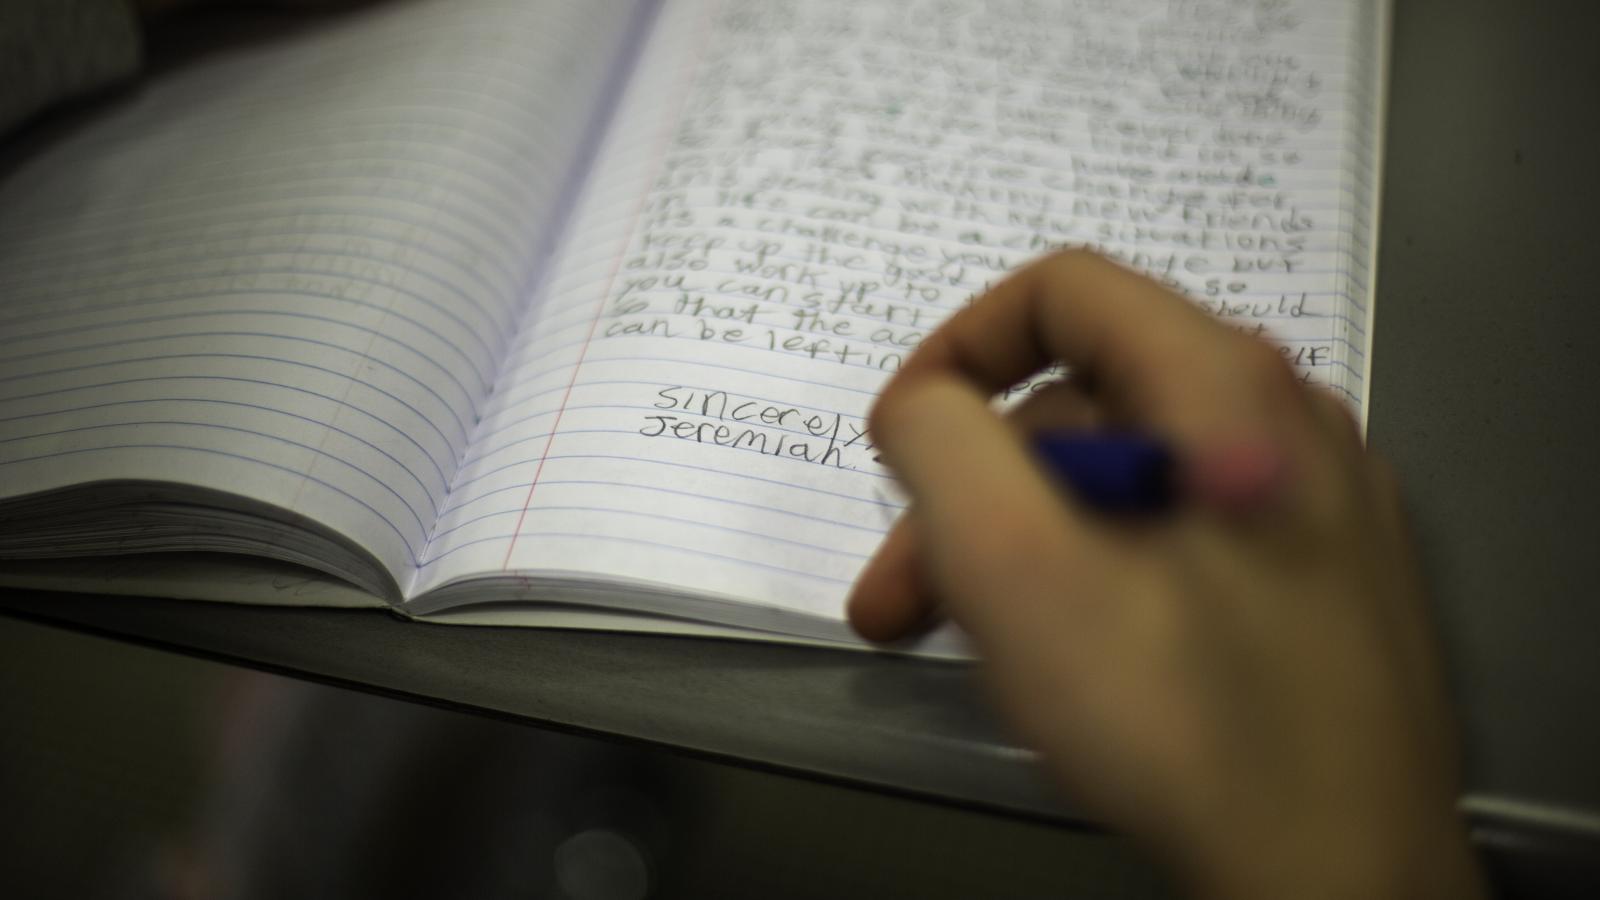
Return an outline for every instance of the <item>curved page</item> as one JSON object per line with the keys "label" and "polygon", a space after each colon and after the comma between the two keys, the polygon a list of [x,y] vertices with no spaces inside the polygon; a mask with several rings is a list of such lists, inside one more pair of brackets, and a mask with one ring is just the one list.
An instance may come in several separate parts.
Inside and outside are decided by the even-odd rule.
{"label": "curved page", "polygon": [[[205,56],[88,112],[81,124],[15,169],[0,184],[0,499],[108,482],[183,485],[188,502],[227,505],[232,496],[285,511],[281,532],[304,520],[316,521],[382,563],[395,583],[408,582],[528,298],[528,290],[566,211],[563,198],[638,4],[581,0],[419,0],[373,4],[279,37]],[[115,530],[97,539],[90,520],[74,550],[111,553],[129,547]],[[162,549],[217,548],[216,530],[197,526],[187,542],[180,527]],[[57,495],[92,513],[106,496],[78,491]],[[271,535],[237,549],[273,554]],[[12,517],[6,530],[27,530],[29,521]]]}

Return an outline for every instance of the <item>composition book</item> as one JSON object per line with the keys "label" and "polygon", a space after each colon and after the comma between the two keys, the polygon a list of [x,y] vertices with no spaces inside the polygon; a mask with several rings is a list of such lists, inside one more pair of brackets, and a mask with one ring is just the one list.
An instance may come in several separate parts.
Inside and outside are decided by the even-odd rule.
{"label": "composition book", "polygon": [[394,0],[190,60],[105,103],[12,165],[0,183],[0,561],[36,574],[39,560],[214,552],[312,568],[353,587],[346,594],[411,615],[517,622],[545,607],[605,611],[814,639],[843,639],[842,599],[904,502],[865,435],[864,417],[877,390],[933,327],[1008,270],[1055,247],[1088,246],[1179,287],[1228,324],[1275,340],[1300,374],[1365,408],[1387,7],[1381,0],[821,0],[799,4],[746,0]]}

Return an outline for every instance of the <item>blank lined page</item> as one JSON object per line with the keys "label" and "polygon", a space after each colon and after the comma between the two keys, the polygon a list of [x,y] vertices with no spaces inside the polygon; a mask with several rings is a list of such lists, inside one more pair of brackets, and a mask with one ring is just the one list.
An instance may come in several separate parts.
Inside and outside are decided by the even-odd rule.
{"label": "blank lined page", "polygon": [[1381,6],[1337,0],[952,3],[829,2],[795,3],[669,2],[599,163],[537,314],[506,368],[426,554],[417,591],[478,573],[563,572],[668,585],[837,618],[847,587],[901,507],[892,479],[875,461],[862,421],[876,392],[932,328],[1007,271],[1053,248],[1085,245],[1154,274],[1237,328],[1271,337],[1305,380],[1331,386],[1358,407],[1364,388]]}
{"label": "blank lined page", "polygon": [[528,296],[532,277],[565,213],[562,197],[632,15],[628,2],[417,2],[382,3],[255,46],[219,53],[145,84],[9,175],[0,194],[0,497],[107,479],[174,482],[240,495],[318,520],[372,551],[404,584],[434,520]]}

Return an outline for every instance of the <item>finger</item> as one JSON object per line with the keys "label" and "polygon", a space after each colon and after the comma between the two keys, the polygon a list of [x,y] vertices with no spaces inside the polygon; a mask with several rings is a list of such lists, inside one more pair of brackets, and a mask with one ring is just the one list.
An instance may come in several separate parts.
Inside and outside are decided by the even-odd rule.
{"label": "finger", "polygon": [[936,600],[923,580],[916,556],[913,529],[909,510],[897,520],[857,579],[846,602],[847,619],[856,632],[867,640],[885,642],[902,638],[933,615]]}
{"label": "finger", "polygon": [[1090,630],[1068,627],[1073,614],[1062,594],[1107,597],[1113,592],[1101,589],[1115,557],[1093,523],[1076,514],[1040,471],[1017,433],[989,408],[983,394],[961,379],[931,374],[882,399],[874,411],[873,428],[878,446],[913,498],[913,539],[930,587],[980,646],[1026,657],[1043,652],[1038,642],[1066,633],[1087,637]]}
{"label": "finger", "polygon": [[990,392],[1008,385],[1057,360],[1096,379],[1112,411],[1185,447],[1198,446],[1245,431],[1273,433],[1280,408],[1294,403],[1298,390],[1291,371],[1276,349],[1225,327],[1190,302],[1148,278],[1086,251],[1058,253],[1022,269],[953,317],[929,337],[885,389],[885,396],[929,373],[957,374]]}
{"label": "finger", "polygon": [[1046,430],[1091,430],[1101,426],[1105,416],[1099,406],[1074,379],[1069,378],[1051,382],[1030,394],[1006,412],[1004,420],[1023,436]]}
{"label": "finger", "polygon": [[[907,519],[916,513],[908,512],[897,521],[856,581],[846,605],[848,619],[859,635],[876,642],[899,639],[937,619],[937,595],[927,584],[916,547],[913,524]],[[1005,416],[1005,422],[1022,435],[1045,429],[1090,429],[1100,418],[1093,402],[1070,380],[1052,382],[1023,399]]]}

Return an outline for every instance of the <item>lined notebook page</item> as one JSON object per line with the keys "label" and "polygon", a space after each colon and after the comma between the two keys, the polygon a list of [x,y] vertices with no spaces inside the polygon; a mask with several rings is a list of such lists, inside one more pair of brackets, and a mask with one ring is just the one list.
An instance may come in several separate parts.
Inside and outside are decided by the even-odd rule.
{"label": "lined notebook page", "polygon": [[1364,388],[1369,252],[1381,8],[1338,0],[1114,0],[1049,3],[687,2],[669,3],[597,168],[538,315],[507,366],[426,553],[416,592],[479,573],[565,572],[665,584],[836,618],[851,581],[901,507],[890,476],[875,462],[862,422],[876,391],[933,327],[1008,270],[1052,248],[1089,245],[1180,288],[1233,326],[1272,337],[1306,380],[1331,386],[1358,407]]}
{"label": "lined notebook page", "polygon": [[349,536],[375,554],[404,584],[431,528],[525,301],[532,274],[562,213],[560,200],[635,9],[629,2],[389,2],[254,48],[233,50],[150,82],[9,176],[0,194],[0,497],[104,479],[166,480],[234,493],[303,514]]}

